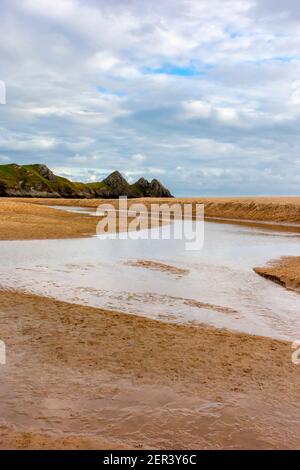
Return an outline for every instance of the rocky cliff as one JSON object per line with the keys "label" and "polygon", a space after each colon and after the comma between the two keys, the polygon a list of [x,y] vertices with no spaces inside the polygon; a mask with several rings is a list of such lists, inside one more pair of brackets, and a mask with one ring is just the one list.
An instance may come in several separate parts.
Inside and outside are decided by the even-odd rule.
{"label": "rocky cliff", "polygon": [[10,165],[0,165],[0,196],[31,197],[52,197],[75,198],[116,198],[120,196],[135,197],[172,197],[170,191],[161,184],[158,180],[154,179],[150,182],[144,178],[140,178],[135,184],[129,184],[123,176],[117,170],[111,174],[101,182],[87,183],[73,182],[65,178],[55,175],[47,166],[42,164],[26,165],[8,164]]}

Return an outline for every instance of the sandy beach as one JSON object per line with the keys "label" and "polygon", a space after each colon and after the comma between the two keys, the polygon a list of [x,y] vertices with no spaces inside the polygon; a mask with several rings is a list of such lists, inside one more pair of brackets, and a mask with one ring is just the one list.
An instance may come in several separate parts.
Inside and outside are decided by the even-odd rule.
{"label": "sandy beach", "polygon": [[[134,315],[63,302],[49,298],[17,292],[0,290],[1,338],[6,343],[8,354],[6,365],[0,367],[1,385],[0,449],[60,448],[154,448],[173,449],[178,448],[275,449],[300,448],[299,401],[299,366],[293,364],[291,343],[260,336],[255,336],[202,326],[168,324]],[[18,200],[0,199],[0,240],[82,237],[94,234],[97,218],[77,213],[69,213],[45,207],[50,200]],[[274,205],[274,211],[267,211],[263,220],[294,222],[299,221],[300,198],[288,198],[284,201],[274,198],[267,201],[254,201],[262,218],[265,205]],[[51,200],[51,205],[72,205],[95,207],[99,200]],[[163,264],[148,262],[146,268],[165,272],[170,275],[185,276],[184,272]],[[228,210],[223,212],[214,206],[213,216],[237,218],[237,212],[227,201],[208,204],[228,204]],[[298,273],[298,265],[292,258],[293,270]],[[250,211],[245,210],[245,219],[251,218]],[[246,199],[246,208],[251,203]]]}
{"label": "sandy beach", "polygon": [[[109,200],[89,199],[7,198],[2,197],[0,201],[0,240],[35,239],[75,238],[94,235],[99,218],[93,218],[84,214],[63,212],[46,206],[71,206],[84,207],[96,210],[99,204],[105,203],[117,207],[118,201],[114,199]],[[219,224],[228,222],[253,226],[260,226],[260,223],[268,223],[265,228],[286,231],[300,232],[300,226],[295,226],[300,223],[300,197],[240,197],[238,198],[181,198],[167,199],[153,198],[129,199],[128,204],[143,203],[147,208],[153,203],[183,204],[188,203],[205,203],[205,216],[211,220],[216,220]],[[281,226],[272,224],[272,222],[284,224]]]}
{"label": "sandy beach", "polygon": [[[291,362],[291,345],[285,342],[208,328],[171,325],[134,316],[80,306],[24,294],[1,292],[1,337],[6,342],[9,353],[7,365],[0,370],[1,381],[6,383],[6,393],[1,393],[1,416],[7,419],[15,408],[17,399],[20,416],[16,417],[16,429],[0,433],[2,447],[67,447],[84,448],[92,446],[114,448],[119,446],[152,448],[214,448],[216,441],[221,448],[299,448],[299,422],[298,418],[299,388],[299,368]],[[49,429],[49,434],[39,431],[39,421]]]}
{"label": "sandy beach", "polygon": [[[285,222],[294,223],[300,223],[300,196],[250,196],[252,197],[227,197],[183,198],[175,198],[171,199],[165,198],[150,198],[128,199],[128,204],[138,203],[142,203],[148,206],[152,203],[160,203],[164,202],[169,204],[180,203],[201,203],[205,204],[205,214],[210,217],[217,217],[243,220]],[[42,205],[70,205],[95,208],[103,202],[115,205],[119,202],[114,199],[101,200],[97,199],[69,199],[55,198],[51,199],[47,198],[2,198],[2,201],[10,201],[30,203]]]}

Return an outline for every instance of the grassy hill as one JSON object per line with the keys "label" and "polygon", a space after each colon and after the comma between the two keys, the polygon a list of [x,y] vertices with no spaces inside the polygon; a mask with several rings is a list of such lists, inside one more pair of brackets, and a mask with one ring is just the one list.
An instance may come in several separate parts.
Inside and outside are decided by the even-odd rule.
{"label": "grassy hill", "polygon": [[133,184],[128,183],[119,172],[115,171],[103,181],[90,183],[74,182],[62,177],[55,175],[47,166],[42,164],[20,165],[14,163],[12,164],[0,165],[0,196],[39,197],[89,198],[111,198],[118,197],[122,195],[130,197],[142,197],[146,196],[159,197],[172,197],[167,189],[156,180],[149,182],[143,178]]}

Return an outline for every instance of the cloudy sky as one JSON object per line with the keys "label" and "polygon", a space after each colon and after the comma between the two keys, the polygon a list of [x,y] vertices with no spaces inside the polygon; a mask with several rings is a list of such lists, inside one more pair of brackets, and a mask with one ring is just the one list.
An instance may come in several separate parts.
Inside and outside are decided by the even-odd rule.
{"label": "cloudy sky", "polygon": [[131,182],[142,175],[150,179],[156,176],[177,195],[300,194],[300,0],[90,0],[1,0],[0,80],[5,81],[7,92],[7,105],[0,105],[0,164],[9,162],[26,163],[43,162],[60,174],[75,180],[92,181],[101,179],[113,170],[119,169]]}

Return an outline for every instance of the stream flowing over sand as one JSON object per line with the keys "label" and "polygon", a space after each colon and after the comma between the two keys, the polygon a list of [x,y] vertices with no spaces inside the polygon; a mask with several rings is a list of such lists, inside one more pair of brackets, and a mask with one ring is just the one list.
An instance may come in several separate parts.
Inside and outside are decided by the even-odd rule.
{"label": "stream flowing over sand", "polygon": [[[292,340],[300,338],[299,295],[257,275],[252,268],[279,257],[299,255],[299,234],[259,227],[206,222],[204,248],[187,252],[184,240],[116,240],[99,235],[82,238],[60,238],[95,233],[95,208],[65,207],[60,211],[31,204],[13,202],[13,216],[2,220],[2,237],[21,237],[23,224],[26,241],[0,241],[0,300],[1,340],[6,343],[7,361],[0,369],[0,448],[103,448],[107,449],[124,448],[192,449],[299,448],[299,367],[292,362]],[[167,228],[151,228],[151,235]],[[52,239],[34,240],[34,236],[47,238],[50,232]],[[5,203],[6,215],[11,204]]]}
{"label": "stream flowing over sand", "polygon": [[[186,252],[184,240],[116,240],[93,237],[78,239],[16,241],[0,242],[1,251],[0,260],[5,269],[0,274],[1,288],[17,289],[39,295],[45,295],[69,302],[137,314],[170,322],[203,324],[282,339],[300,339],[299,294],[287,291],[257,275],[252,268],[275,258],[300,254],[299,234],[271,231],[263,228],[243,227],[235,225],[206,222],[204,247],[200,250]],[[81,209],[65,208],[72,211]]]}

